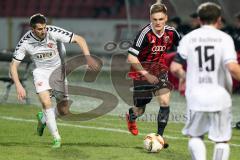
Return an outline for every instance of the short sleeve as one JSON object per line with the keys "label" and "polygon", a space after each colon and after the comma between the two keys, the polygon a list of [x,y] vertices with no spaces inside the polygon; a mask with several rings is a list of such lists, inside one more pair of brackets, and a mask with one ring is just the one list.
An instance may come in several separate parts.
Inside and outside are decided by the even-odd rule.
{"label": "short sleeve", "polygon": [[177,48],[177,52],[181,57],[181,58],[186,60],[187,58],[187,52],[188,52],[187,48],[188,44],[187,46],[187,40],[186,36],[181,39]]}
{"label": "short sleeve", "polygon": [[26,54],[26,47],[24,41],[21,39],[15,49],[14,54],[13,52],[13,57],[15,60],[22,61],[24,58]]}
{"label": "short sleeve", "polygon": [[148,45],[148,41],[147,34],[150,30],[150,26],[147,26],[147,27],[140,31],[137,35],[133,43],[133,44],[128,50],[129,53],[135,56],[138,56],[139,52],[145,47]]}
{"label": "short sleeve", "polygon": [[230,36],[226,36],[228,37],[224,38],[224,42],[222,46],[223,46],[222,51],[223,49],[223,60],[224,64],[226,64],[230,62],[237,62],[237,57],[234,44],[233,40]]}
{"label": "short sleeve", "polygon": [[173,42],[175,46],[178,46],[179,44],[180,39],[181,41],[181,37],[179,33],[175,30],[174,29],[174,33]]}
{"label": "short sleeve", "polygon": [[53,26],[47,26],[47,30],[54,39],[61,42],[66,43],[71,43],[73,35],[75,35],[71,32],[66,30],[59,27]]}

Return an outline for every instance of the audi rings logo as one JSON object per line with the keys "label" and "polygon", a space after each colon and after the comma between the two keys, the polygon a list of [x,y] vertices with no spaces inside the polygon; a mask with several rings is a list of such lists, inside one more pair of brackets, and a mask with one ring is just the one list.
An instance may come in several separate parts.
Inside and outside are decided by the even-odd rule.
{"label": "audi rings logo", "polygon": [[166,46],[154,46],[153,48],[152,46],[152,51],[153,53],[157,52],[164,51],[166,50]]}

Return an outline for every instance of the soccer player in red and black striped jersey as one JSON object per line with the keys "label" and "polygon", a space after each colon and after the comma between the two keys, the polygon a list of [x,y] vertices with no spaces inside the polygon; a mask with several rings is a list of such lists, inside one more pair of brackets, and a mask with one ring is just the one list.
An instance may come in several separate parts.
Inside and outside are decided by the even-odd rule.
{"label": "soccer player in red and black striped jersey", "polygon": [[156,3],[151,6],[150,11],[150,17],[151,23],[146,26],[140,31],[135,40],[133,44],[129,49],[128,61],[131,63],[131,70],[129,76],[133,79],[134,85],[134,95],[133,93],[134,106],[128,110],[130,111],[126,116],[128,124],[128,128],[130,132],[134,135],[138,135],[138,130],[136,124],[136,119],[144,113],[146,105],[151,101],[153,92],[156,96],[160,106],[160,109],[158,115],[158,127],[157,134],[163,135],[164,130],[167,124],[169,115],[169,106],[170,94],[171,86],[168,80],[167,74],[168,70],[165,57],[169,51],[173,51],[176,47],[180,39],[180,36],[174,28],[166,25],[167,20],[168,18],[167,13],[167,9],[165,5],[160,3]]}

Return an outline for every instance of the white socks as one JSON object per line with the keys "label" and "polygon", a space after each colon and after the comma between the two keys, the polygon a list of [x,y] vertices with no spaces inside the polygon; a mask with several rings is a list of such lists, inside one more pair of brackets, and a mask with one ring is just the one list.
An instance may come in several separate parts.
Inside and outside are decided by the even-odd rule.
{"label": "white socks", "polygon": [[228,143],[216,143],[214,149],[214,151],[213,160],[228,160],[230,153],[230,148]]}
{"label": "white socks", "polygon": [[45,124],[46,122],[46,117],[44,112],[46,111],[43,109],[42,110],[43,116],[41,120],[42,124]]}
{"label": "white socks", "polygon": [[59,115],[58,108],[56,106],[54,109],[55,117],[58,118],[60,114]]}
{"label": "white socks", "polygon": [[190,139],[188,144],[189,150],[191,154],[192,158],[192,160],[206,160],[206,148],[204,143],[202,139],[200,138],[195,137]]}
{"label": "white socks", "polygon": [[[202,139],[200,138],[195,137],[190,139],[188,144],[189,150],[191,154],[192,158],[192,160],[206,160],[206,148],[204,143]],[[230,148],[228,143],[216,143],[214,149],[213,160],[228,160],[230,153]]]}
{"label": "white socks", "polygon": [[55,116],[55,112],[54,110],[56,109],[52,108],[50,108],[45,110],[44,111],[45,118],[46,120],[46,124],[50,132],[54,138],[55,139],[60,139],[60,135],[59,135],[56,122]]}
{"label": "white socks", "polygon": [[[54,109],[55,116],[56,120],[60,114],[59,113],[57,107],[52,108]],[[46,117],[44,113],[43,116],[41,120],[42,124],[46,123]],[[45,111],[43,108],[42,110],[43,114]]]}

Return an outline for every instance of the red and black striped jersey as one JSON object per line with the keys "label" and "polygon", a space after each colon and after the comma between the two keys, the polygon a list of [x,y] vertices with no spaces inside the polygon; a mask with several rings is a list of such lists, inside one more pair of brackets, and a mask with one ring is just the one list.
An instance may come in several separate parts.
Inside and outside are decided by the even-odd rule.
{"label": "red and black striped jersey", "polygon": [[[165,57],[168,52],[176,50],[176,46],[177,47],[180,40],[180,36],[176,30],[172,27],[168,26],[164,26],[164,32],[160,35],[156,33],[153,29],[151,24],[149,24],[143,28],[138,34],[135,39],[133,45],[129,48],[128,52],[133,55],[137,57],[144,69],[146,70],[152,74],[158,76],[160,72],[164,67],[164,69],[168,68],[166,65],[166,61]],[[142,76],[132,67],[131,68],[131,72],[130,70],[129,76],[134,79],[141,79]]]}

